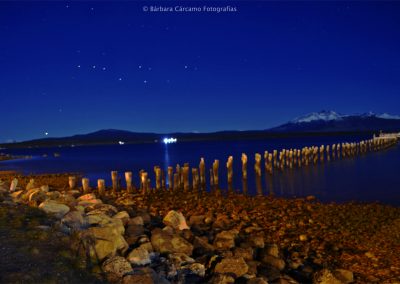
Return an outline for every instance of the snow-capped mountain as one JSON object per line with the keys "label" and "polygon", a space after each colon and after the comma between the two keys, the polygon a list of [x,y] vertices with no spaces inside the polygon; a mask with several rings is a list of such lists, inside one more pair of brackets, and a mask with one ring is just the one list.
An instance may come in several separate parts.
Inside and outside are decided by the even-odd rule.
{"label": "snow-capped mountain", "polygon": [[377,114],[370,112],[359,114],[341,114],[334,111],[321,111],[307,114],[296,118],[280,126],[271,129],[271,131],[284,132],[334,132],[369,131],[377,131],[381,130],[386,131],[400,131],[400,116],[388,114],[387,113]]}

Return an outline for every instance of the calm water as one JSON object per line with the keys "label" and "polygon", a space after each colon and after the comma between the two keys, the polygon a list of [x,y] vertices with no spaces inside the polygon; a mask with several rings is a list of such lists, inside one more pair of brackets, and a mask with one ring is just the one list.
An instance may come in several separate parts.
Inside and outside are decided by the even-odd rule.
{"label": "calm water", "polygon": [[[234,180],[235,188],[241,188],[241,153],[247,153],[249,160],[248,166],[249,178],[249,191],[255,193],[253,166],[254,153],[258,152],[263,155],[265,150],[272,151],[273,149],[290,148],[344,142],[350,142],[370,138],[365,136],[337,136],[335,137],[317,137],[256,140],[193,142],[164,145],[158,144],[91,146],[52,148],[1,150],[3,152],[18,155],[32,155],[33,159],[24,159],[0,162],[0,170],[15,170],[28,174],[37,173],[80,172],[91,179],[91,184],[95,186],[97,178],[106,178],[106,184],[110,184],[110,170],[118,170],[122,178],[124,171],[132,171],[137,185],[139,181],[138,174],[139,170],[143,169],[150,173],[150,178],[154,181],[153,165],[158,165],[165,169],[170,165],[174,166],[178,163],[182,166],[186,161],[193,167],[198,167],[200,157],[204,157],[208,168],[212,165],[214,159],[220,159],[220,183],[222,188],[226,188],[226,173],[225,164],[229,155],[234,156]],[[378,201],[389,204],[400,205],[400,179],[399,175],[400,157],[400,147],[397,146],[387,150],[358,157],[354,159],[336,160],[319,165],[290,170],[274,175],[272,180],[263,181],[265,194],[271,190],[278,196],[300,196],[315,195],[321,200],[326,202],[333,201],[340,202],[353,200],[360,201]],[[60,157],[53,157],[54,152],[60,153]],[[48,157],[41,156],[48,153]]]}

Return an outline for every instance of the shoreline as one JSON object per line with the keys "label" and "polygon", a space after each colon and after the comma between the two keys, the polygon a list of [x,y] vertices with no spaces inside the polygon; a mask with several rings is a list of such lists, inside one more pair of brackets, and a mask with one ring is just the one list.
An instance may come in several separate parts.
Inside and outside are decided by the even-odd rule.
{"label": "shoreline", "polygon": [[[399,207],[373,203],[322,204],[312,196],[305,198],[252,197],[234,193],[228,198],[211,193],[159,190],[144,194],[138,192],[128,193],[119,187],[116,192],[107,187],[103,193],[93,188],[84,194],[81,188],[69,189],[67,173],[54,175],[19,176],[21,191],[3,195],[6,200],[41,208],[42,204],[50,201],[68,207],[68,212],[51,225],[70,238],[75,234],[83,236],[114,226],[122,234],[111,237],[119,240],[122,247],[101,259],[99,266],[92,267],[92,273],[101,278],[95,267],[108,271],[105,277],[110,282],[116,281],[112,267],[119,263],[129,268],[125,275],[119,275],[117,280],[126,283],[136,283],[139,274],[153,280],[176,282],[179,277],[212,283],[234,283],[231,281],[245,281],[239,283],[278,283],[275,281],[298,281],[288,283],[303,283],[322,276],[339,278],[351,275],[356,283],[392,283],[400,279],[400,257],[396,253],[400,245]],[[175,248],[158,246],[158,241],[179,241],[186,250],[177,252]],[[183,221],[178,215],[179,222],[164,219],[172,212],[182,212]],[[35,185],[45,190],[30,191],[25,189],[33,177]],[[235,265],[243,271],[242,276],[229,272],[228,265]],[[9,183],[14,174],[2,175],[3,187]],[[184,254],[190,261],[176,262],[177,253]],[[92,219],[97,216],[96,222],[85,226],[78,222]],[[73,222],[70,215],[74,215],[78,219]],[[122,223],[114,224],[119,217]]]}

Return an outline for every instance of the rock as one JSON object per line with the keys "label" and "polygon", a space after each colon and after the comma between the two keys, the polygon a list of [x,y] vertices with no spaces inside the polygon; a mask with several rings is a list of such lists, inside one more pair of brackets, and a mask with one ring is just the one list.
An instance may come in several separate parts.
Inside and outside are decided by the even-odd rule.
{"label": "rock", "polygon": [[246,284],[268,284],[268,283],[264,278],[260,277],[255,277],[253,278],[249,278],[251,279],[247,280]]}
{"label": "rock", "polygon": [[198,215],[196,216],[191,216],[189,220],[189,224],[192,226],[201,226],[205,224],[204,219],[205,221],[205,216],[203,215]]}
{"label": "rock", "polygon": [[201,255],[213,253],[215,250],[214,246],[208,243],[208,241],[207,237],[199,237],[195,236],[194,239],[193,243],[196,254]]}
{"label": "rock", "polygon": [[[54,200],[58,201],[59,197],[60,199],[61,193],[57,191],[50,191],[52,192],[47,192],[46,194],[48,198]],[[62,201],[59,203],[63,203]]]}
{"label": "rock", "polygon": [[119,212],[112,217],[115,218],[116,218],[121,220],[125,227],[126,224],[127,226],[129,219],[130,221],[130,217],[128,213],[129,212],[124,211],[121,211]]}
{"label": "rock", "polygon": [[250,275],[256,275],[257,273],[258,265],[259,267],[260,263],[261,262],[252,260],[250,261],[246,261],[246,262],[248,266],[248,270],[247,274]]}
{"label": "rock", "polygon": [[102,270],[106,273],[106,277],[108,281],[112,283],[119,282],[122,277],[126,274],[132,271],[132,268],[129,262],[124,258],[120,256],[114,256],[104,261],[102,265]]}
{"label": "rock", "polygon": [[232,284],[236,281],[235,280],[232,276],[229,275],[217,274],[213,276],[210,282],[210,283],[215,284]]}
{"label": "rock", "polygon": [[143,226],[144,224],[143,218],[141,216],[137,216],[137,217],[132,218],[128,221],[128,225],[138,225]]}
{"label": "rock", "polygon": [[155,271],[151,268],[149,267],[144,267],[140,268],[136,268],[129,274],[124,277],[121,284],[166,284],[170,282],[165,279],[166,278],[159,277]]}
{"label": "rock", "polygon": [[[63,193],[65,194],[59,194],[59,196],[55,198],[58,202],[71,206],[75,206],[75,204],[77,204],[76,200],[72,195]],[[59,192],[55,191],[53,192],[57,192],[57,193]]]}
{"label": "rock", "polygon": [[150,224],[151,220],[151,217],[148,212],[144,211],[140,211],[142,212],[138,212],[137,216],[141,217],[143,221],[144,225]]}
{"label": "rock", "polygon": [[221,261],[221,262],[217,264],[214,270],[215,273],[224,274],[235,275],[235,279],[236,278],[240,277],[246,274],[248,270],[248,267],[246,263],[242,257],[229,257],[231,258],[226,258]]}
{"label": "rock", "polygon": [[10,195],[13,200],[17,200],[21,198],[24,191],[22,190],[18,191],[13,191]]}
{"label": "rock", "polygon": [[235,257],[243,257],[244,260],[248,261],[253,260],[253,254],[254,252],[252,248],[251,247],[245,248],[235,247],[233,253]]}
{"label": "rock", "polygon": [[169,260],[174,264],[176,268],[181,269],[181,266],[188,264],[191,264],[195,262],[195,260],[187,255],[183,253],[172,253],[168,255]]}
{"label": "rock", "polygon": [[220,250],[229,250],[229,249],[234,247],[235,245],[235,239],[237,236],[238,232],[235,230],[232,230],[228,231],[223,231],[216,235],[215,239],[213,244],[214,244],[215,249]]}
{"label": "rock", "polygon": [[263,236],[259,234],[252,234],[254,235],[250,235],[247,240],[249,243],[251,247],[256,248],[264,248],[265,245]]}
{"label": "rock", "polygon": [[341,269],[337,269],[333,271],[334,276],[339,280],[346,284],[354,282],[354,279],[353,272],[349,271],[350,270]]}
{"label": "rock", "polygon": [[152,231],[151,240],[152,245],[155,251],[162,253],[183,253],[189,256],[192,255],[193,249],[193,245],[188,242],[183,238],[177,235],[166,232],[158,228]]}
{"label": "rock", "polygon": [[49,186],[47,185],[42,185],[40,188],[41,191],[45,192],[49,192]]}
{"label": "rock", "polygon": [[104,225],[108,224],[112,222],[112,218],[102,213],[98,213],[100,214],[95,214],[89,215],[86,217],[88,224],[92,226],[95,225],[103,226]]}
{"label": "rock", "polygon": [[336,278],[332,272],[330,270],[326,269],[322,269],[313,275],[313,284],[343,284],[343,282]]}
{"label": "rock", "polygon": [[263,256],[261,260],[262,263],[269,265],[281,271],[285,268],[285,261],[277,257],[276,257],[267,254]]}
{"label": "rock", "polygon": [[117,208],[109,204],[106,204],[100,203],[98,204],[93,204],[87,207],[86,210],[88,215],[98,214],[101,213],[111,217],[118,213],[118,212]]}
{"label": "rock", "polygon": [[316,197],[312,195],[308,196],[306,198],[307,201],[312,201],[316,200]]}
{"label": "rock", "polygon": [[136,243],[140,237],[144,234],[144,227],[141,225],[128,225],[126,230],[125,233],[127,242],[131,245]]}
{"label": "rock", "polygon": [[264,248],[263,253],[269,255],[273,256],[274,257],[279,258],[279,249],[277,245],[275,244],[271,244],[269,245],[268,245]]}
{"label": "rock", "polygon": [[42,191],[39,189],[34,189],[29,195],[28,200],[31,201],[35,201],[40,203],[46,200],[47,198],[46,193]]}
{"label": "rock", "polygon": [[55,217],[60,219],[64,217],[70,210],[70,208],[69,207],[65,205],[52,200],[46,200],[39,205],[39,208],[49,214],[53,214]]}
{"label": "rock", "polygon": [[26,186],[26,191],[28,191],[32,189],[37,188],[37,185],[36,187],[34,179],[30,179],[30,180]]}
{"label": "rock", "polygon": [[306,237],[308,236],[303,234],[299,236],[299,240],[305,242],[303,241],[307,241],[308,238]]}
{"label": "rock", "polygon": [[138,247],[131,251],[127,257],[127,259],[131,264],[138,265],[144,265],[149,264],[151,263],[151,259],[150,254],[146,248],[142,246]]}
{"label": "rock", "polygon": [[192,263],[181,267],[181,269],[185,271],[185,273],[186,273],[199,276],[200,277],[204,277],[206,272],[205,266],[203,264],[197,263]]}
{"label": "rock", "polygon": [[128,244],[120,233],[115,227],[111,226],[106,226],[104,227],[92,227],[82,233],[82,239],[87,250],[92,259],[102,261],[104,258],[114,256],[117,251],[123,253],[127,250],[129,246]]}
{"label": "rock", "polygon": [[65,215],[61,221],[61,223],[72,229],[77,230],[81,229],[87,226],[84,218],[83,217],[81,212],[77,211],[70,211]]}
{"label": "rock", "polygon": [[166,226],[169,226],[176,230],[181,230],[190,229],[187,224],[185,218],[181,212],[176,212],[178,211],[170,210],[167,215],[164,217],[163,222]]}
{"label": "rock", "polygon": [[77,198],[77,201],[87,201],[96,199],[96,195],[93,193],[90,193],[83,195]]}
{"label": "rock", "polygon": [[12,192],[16,191],[18,184],[18,179],[14,178],[11,183],[10,186],[10,192]]}
{"label": "rock", "polygon": [[212,226],[214,228],[218,228],[224,230],[229,230],[232,226],[232,220],[228,219],[230,218],[224,214],[218,214],[215,221],[214,222]]}

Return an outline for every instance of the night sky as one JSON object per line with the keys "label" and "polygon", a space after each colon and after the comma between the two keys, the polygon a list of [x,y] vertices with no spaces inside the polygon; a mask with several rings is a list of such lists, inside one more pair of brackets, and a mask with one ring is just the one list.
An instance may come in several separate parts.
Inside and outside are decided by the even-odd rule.
{"label": "night sky", "polygon": [[[64,136],[110,128],[144,132],[199,131],[267,129],[306,113],[326,109],[343,113],[382,112],[400,115],[400,2],[271,2],[267,1],[245,2],[167,2],[10,2],[0,1],[0,142],[47,137]],[[160,6],[230,6],[236,8],[237,12],[143,12],[143,6]]]}

